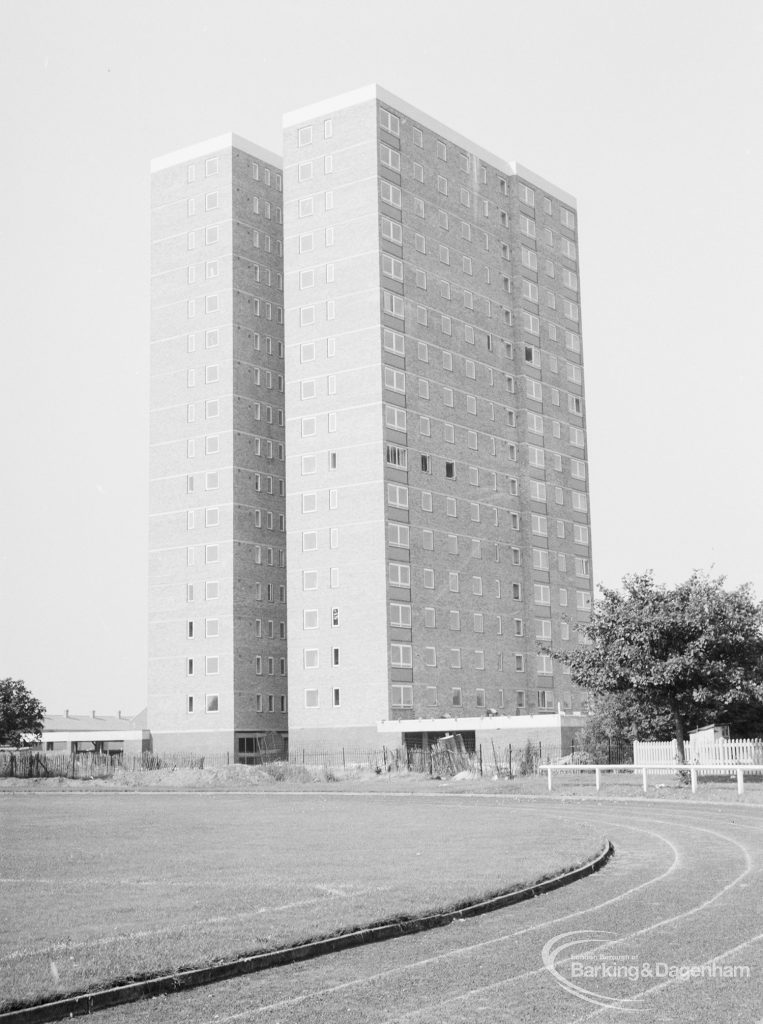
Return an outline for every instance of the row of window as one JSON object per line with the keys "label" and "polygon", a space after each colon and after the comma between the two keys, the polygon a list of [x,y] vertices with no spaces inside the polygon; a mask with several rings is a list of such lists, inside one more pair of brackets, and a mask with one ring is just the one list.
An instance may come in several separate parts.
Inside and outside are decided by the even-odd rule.
{"label": "row of window", "polygon": [[[252,314],[259,317],[263,317],[267,320],[274,320],[278,324],[284,324],[284,316],[283,307],[261,299],[249,297],[247,301],[251,309]],[[209,295],[204,297],[202,308],[202,299],[188,299],[187,304],[187,315],[190,320],[197,316],[197,312],[201,311],[206,314],[217,312],[220,308],[218,295]]]}
{"label": "row of window", "polygon": [[[273,187],[280,191],[282,190],[282,175],[278,172],[271,172],[270,168],[266,167],[261,168],[259,162],[251,160],[250,170],[253,180],[262,180],[269,187]],[[220,170],[219,157],[207,157],[204,162],[204,169],[205,177],[217,175]],[[187,183],[193,183],[196,179],[196,164],[188,164],[187,169]]]}
{"label": "row of window", "polygon": [[[273,219],[278,225],[283,223],[282,208],[254,195],[250,209],[253,214],[261,216],[268,220]],[[204,212],[211,212],[220,209],[220,197],[217,191],[205,193],[203,200],[203,206]],[[196,196],[187,198],[187,213],[189,217],[194,216],[201,205],[201,198]]]}
{"label": "row of window", "polygon": [[[252,417],[257,421],[263,420],[270,424],[275,423],[279,426],[284,427],[284,412],[282,408],[274,410],[272,406],[267,404],[263,407],[260,402],[251,402],[249,407]],[[220,416],[220,402],[218,398],[204,400],[204,413],[205,419],[213,419]],[[196,405],[190,402],[187,407],[187,423],[195,422],[196,416]]]}
{"label": "row of window", "polygon": [[[464,174],[471,175],[476,173],[481,184],[488,184],[488,166],[480,161],[476,161],[472,155],[454,145],[458,167]],[[400,117],[383,107],[379,107],[379,126],[396,137],[400,137]],[[535,190],[523,182],[517,181],[517,194],[520,202],[531,208],[535,208]],[[448,143],[435,135],[435,150],[438,161],[448,162],[448,146],[453,144]],[[576,218],[572,210],[560,204],[560,212],[562,223],[570,229],[574,229]],[[424,150],[425,137],[421,128],[412,124],[412,139],[415,146]],[[502,195],[509,195],[509,180],[491,169],[491,175],[495,173],[497,188]],[[550,216],[553,212],[553,202],[550,196],[542,196],[544,211]],[[399,165],[393,169],[399,170]]]}
{"label": "row of window", "polygon": [[[254,659],[255,675],[261,675],[266,674],[270,676],[275,676],[276,659],[272,657],[264,658],[258,655]],[[220,670],[220,657],[215,655],[209,655],[204,658],[204,671],[206,675],[218,675]],[[186,660],[186,676],[194,676],[200,660],[189,656]],[[286,659],[281,657],[278,661],[279,673],[282,677],[286,675]]]}
{"label": "row of window", "polygon": [[[253,598],[257,601],[266,601],[270,603],[286,604],[285,585],[277,585],[270,583],[264,584],[260,581],[255,581],[252,585]],[[206,601],[217,600],[220,596],[220,585],[218,580],[207,580],[200,584],[186,583],[186,599],[188,603],[195,601],[197,595]]]}
{"label": "row of window", "polygon": [[[421,220],[427,221],[427,205],[437,213],[437,226],[446,232],[451,230],[451,214],[385,178],[379,178],[379,196],[381,201],[393,209],[402,211],[404,194],[410,197],[414,215]],[[509,243],[470,222],[454,217],[454,221],[461,224],[460,237],[473,244],[478,244],[481,250],[491,252],[491,237],[503,259],[510,260],[510,248]],[[577,258],[577,246],[573,240],[563,235],[555,235],[550,228],[544,228],[540,238],[543,244],[555,249],[557,242],[562,256],[574,262]],[[520,216],[520,231],[528,240],[528,246],[538,240],[535,221],[527,216]],[[448,180],[438,175],[437,190],[443,196],[448,196]],[[468,207],[471,196],[467,190],[461,189],[460,199],[463,206]],[[490,216],[490,208],[487,200],[480,200],[484,217]],[[528,247],[527,251],[532,252],[536,259],[536,265],[532,266],[523,259],[522,263],[530,269],[537,270],[537,251]],[[415,246],[421,253],[426,251],[424,246],[418,244],[418,239],[423,239],[423,235],[415,235]],[[508,213],[501,211],[501,225],[508,228]],[[315,205],[305,206],[312,213]],[[390,241],[396,240],[390,236]]]}
{"label": "row of window", "polygon": [[[220,696],[217,692],[213,694],[205,694],[204,701],[204,708],[207,713],[216,713],[220,711]],[[189,715],[195,713],[195,695],[187,695],[186,700],[186,711]],[[276,711],[276,696],[272,694],[266,695],[267,701],[267,710],[270,714]],[[263,695],[257,694],[255,697],[255,709],[258,713],[262,713],[264,709]],[[286,713],[286,697],[282,695],[278,698],[279,708],[282,713]]]}
{"label": "row of window", "polygon": [[[395,628],[408,629],[412,628],[412,605],[393,601],[390,605],[389,613],[390,625]],[[552,636],[552,624],[549,618],[535,618],[535,639],[551,640]],[[461,611],[456,609],[449,608],[438,610],[443,615],[447,613],[448,629],[455,631],[461,630]],[[437,629],[438,611],[437,607],[423,607],[423,626],[428,629]],[[514,617],[512,621],[512,632],[515,637],[523,637],[525,633],[524,620],[520,617]],[[562,620],[559,624],[560,640],[567,642],[570,638],[570,625],[568,621]],[[495,615],[495,635],[504,635],[504,615]],[[484,627],[484,619],[481,613],[471,613],[483,620],[481,624]],[[476,629],[475,632],[484,632],[484,628]],[[440,628],[444,628],[441,621]],[[315,613],[317,621],[317,609]],[[312,628],[305,625],[304,628]],[[501,582],[496,580],[497,585]]]}
{"label": "row of window", "polygon": [[[396,708],[413,708],[413,686],[409,684],[391,686],[391,707]],[[556,711],[556,698],[553,690],[536,690],[536,706],[539,711]],[[304,706],[308,709],[320,708],[320,691],[316,688],[305,688],[304,693]],[[425,706],[438,707],[440,703],[437,686],[427,686],[423,689],[425,693]],[[450,694],[450,705],[454,707],[464,707],[462,687],[452,687]],[[524,690],[515,690],[514,707],[519,713],[527,708]],[[475,688],[475,708],[486,709],[486,691],[482,688]],[[331,703],[333,707],[341,707],[341,691],[339,687],[331,687]],[[565,692],[562,696],[564,711],[570,711],[573,705],[570,692]],[[499,688],[497,695],[497,710],[505,707],[504,690]]]}
{"label": "row of window", "polygon": [[[271,494],[277,494],[282,497],[285,495],[285,479],[266,474],[256,473],[249,473],[254,491]],[[220,474],[218,470],[208,471],[203,474],[188,474],[186,480],[187,493],[194,493],[197,489],[197,477],[202,481],[206,491],[217,490],[220,486]]]}
{"label": "row of window", "polygon": [[[468,590],[468,576],[460,571],[443,570],[437,573],[434,568],[418,567],[421,575],[421,581],[423,589],[435,590],[437,575],[441,577],[443,588],[447,580],[447,590],[451,593],[461,593],[462,581]],[[390,586],[406,589],[411,589],[411,567],[409,563],[389,561],[388,566],[388,579]],[[533,602],[538,605],[551,605],[551,588],[549,584],[535,583],[533,587]],[[579,610],[589,611],[591,607],[591,592],[578,590],[576,594],[576,605]],[[476,596],[484,596],[482,576],[472,576],[471,593]],[[523,600],[522,582],[512,582],[511,587],[511,598],[518,601]],[[557,589],[558,602],[560,606],[568,606],[568,589],[561,587]],[[497,597],[501,597],[501,580],[495,580]]]}
{"label": "row of window", "polygon": [[[473,558],[480,560],[490,552],[496,564],[501,561],[500,549],[506,545],[486,541],[482,538],[469,535],[461,535],[424,528],[421,532],[421,544],[423,551],[435,551],[434,537],[437,532],[441,538],[440,546],[450,554],[468,554]],[[410,526],[404,523],[388,522],[387,546],[410,548]],[[547,569],[548,548],[533,548],[533,568]],[[590,575],[590,560],[577,556],[570,556],[575,558],[575,574],[585,577]],[[513,546],[509,548],[511,555],[511,565],[522,565],[521,549]],[[560,572],[567,572],[567,555],[562,552],[554,552]],[[578,534],[580,538],[588,536],[586,526]]]}

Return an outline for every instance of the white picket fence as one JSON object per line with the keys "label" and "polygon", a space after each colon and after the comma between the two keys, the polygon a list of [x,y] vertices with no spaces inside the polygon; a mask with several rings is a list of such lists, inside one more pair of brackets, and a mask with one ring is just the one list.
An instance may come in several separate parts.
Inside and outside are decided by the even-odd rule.
{"label": "white picket fence", "polygon": [[[700,738],[687,740],[684,745],[687,764],[702,764],[703,768],[711,766],[763,765],[763,739],[713,740]],[[634,764],[643,764],[673,766],[678,762],[677,745],[676,740],[666,741],[634,742]]]}

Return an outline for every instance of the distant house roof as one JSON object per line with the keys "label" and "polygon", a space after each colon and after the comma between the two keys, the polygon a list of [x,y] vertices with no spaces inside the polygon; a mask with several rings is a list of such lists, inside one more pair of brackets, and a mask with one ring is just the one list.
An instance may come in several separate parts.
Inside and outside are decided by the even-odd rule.
{"label": "distant house roof", "polygon": [[85,714],[44,715],[43,733],[64,732],[68,733],[75,732],[80,733],[84,732],[97,733],[120,732],[147,729],[147,707],[133,716]]}

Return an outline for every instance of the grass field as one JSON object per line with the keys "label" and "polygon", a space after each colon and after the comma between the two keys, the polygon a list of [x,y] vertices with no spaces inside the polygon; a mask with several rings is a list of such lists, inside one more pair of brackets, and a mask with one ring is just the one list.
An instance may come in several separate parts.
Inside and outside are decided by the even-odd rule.
{"label": "grass field", "polygon": [[171,971],[336,932],[390,918],[414,916],[535,880],[589,859],[601,846],[601,833],[583,823],[561,827],[551,815],[537,816],[532,805],[450,798],[420,800],[406,794],[338,799],[328,793],[52,793],[48,782],[29,794],[7,785],[0,796],[3,843],[1,874],[0,1009],[69,992],[104,987],[117,980]]}

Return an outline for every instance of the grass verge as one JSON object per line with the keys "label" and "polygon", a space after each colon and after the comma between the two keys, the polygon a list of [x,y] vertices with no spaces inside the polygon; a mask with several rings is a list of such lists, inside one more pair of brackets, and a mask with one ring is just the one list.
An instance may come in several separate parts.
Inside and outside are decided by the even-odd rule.
{"label": "grass verge", "polygon": [[602,845],[601,835],[584,823],[561,830],[552,813],[533,807],[454,799],[415,801],[403,794],[384,800],[338,800],[316,791],[311,798],[285,792],[265,799],[221,793],[177,798],[167,793],[116,797],[112,794],[22,795],[3,801],[4,855],[0,882],[5,926],[0,936],[0,1011],[157,974],[165,974],[369,926],[378,921],[411,919],[529,884],[591,859]]}

